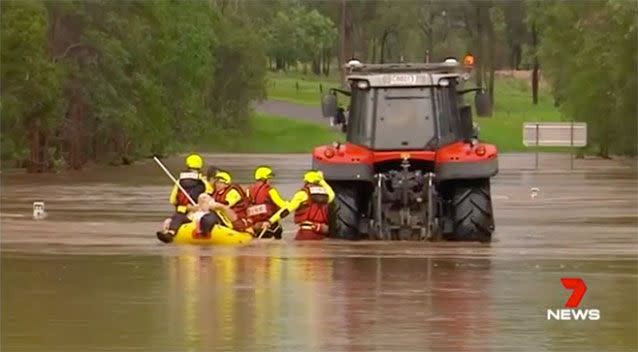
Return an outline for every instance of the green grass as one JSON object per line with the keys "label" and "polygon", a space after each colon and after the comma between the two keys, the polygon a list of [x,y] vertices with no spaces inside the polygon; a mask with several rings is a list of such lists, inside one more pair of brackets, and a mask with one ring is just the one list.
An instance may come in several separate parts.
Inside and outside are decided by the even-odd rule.
{"label": "green grass", "polygon": [[[553,105],[553,99],[547,89],[541,89],[539,93],[539,101],[537,105],[532,104],[530,81],[513,78],[497,77],[495,84],[495,103],[493,116],[488,118],[474,117],[474,121],[479,124],[481,140],[497,145],[499,150],[508,152],[521,151],[535,151],[522,145],[522,130],[523,122],[548,121],[561,121],[561,114]],[[319,109],[321,93],[319,86],[323,87],[324,92],[330,87],[338,87],[338,81],[336,77],[327,78],[320,76],[295,74],[271,73],[269,77],[268,88],[268,98],[301,104],[315,106]],[[565,151],[570,149],[560,148],[541,148],[542,151]],[[468,101],[473,101],[473,93],[468,93]]]}
{"label": "green grass", "polygon": [[257,113],[250,123],[249,133],[232,132],[219,137],[218,132],[213,132],[199,148],[205,151],[210,152],[262,153],[310,153],[315,146],[330,143],[337,140],[343,140],[343,136],[339,133],[324,125],[292,119],[284,117]]}
{"label": "green grass", "polygon": [[268,75],[267,91],[268,89],[268,99],[279,100],[305,105],[316,106],[320,106],[321,91],[327,92],[329,88],[335,88],[339,86],[337,79],[323,76],[294,74],[272,73]]}
{"label": "green grass", "polygon": [[[531,89],[528,81],[511,78],[498,78],[495,83],[495,100],[494,113],[492,117],[483,118],[474,116],[474,120],[480,127],[480,140],[494,144],[502,151],[533,151],[534,149],[525,147],[522,143],[522,127],[524,122],[533,122],[542,121],[546,122],[561,121],[561,114],[553,105],[553,99],[546,90],[539,91],[539,101],[537,105],[532,104],[531,97]],[[569,149],[561,148],[541,148],[542,151],[564,151]]]}

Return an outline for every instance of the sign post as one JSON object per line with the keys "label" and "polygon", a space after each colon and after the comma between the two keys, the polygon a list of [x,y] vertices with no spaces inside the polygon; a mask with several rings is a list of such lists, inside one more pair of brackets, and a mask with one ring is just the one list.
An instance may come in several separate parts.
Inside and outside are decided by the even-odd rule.
{"label": "sign post", "polygon": [[536,127],[536,135],[535,146],[536,144],[535,153],[535,168],[537,171],[539,164],[539,152],[538,148],[539,144],[539,134],[540,136],[539,129],[539,125],[537,122]]}
{"label": "sign post", "polygon": [[[573,148],[574,142],[574,122],[572,119],[571,123],[570,134],[570,144]],[[570,155],[571,156],[570,161],[570,170],[573,170],[574,156],[574,152],[572,148]]]}

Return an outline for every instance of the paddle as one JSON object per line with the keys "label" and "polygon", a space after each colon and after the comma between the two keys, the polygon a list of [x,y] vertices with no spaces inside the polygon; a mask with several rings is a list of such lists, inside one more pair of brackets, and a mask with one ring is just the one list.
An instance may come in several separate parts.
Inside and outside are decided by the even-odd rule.
{"label": "paddle", "polygon": [[160,166],[165,173],[173,182],[186,196],[189,201],[193,206],[197,205],[197,204],[173,176],[170,172],[156,156],[152,157],[156,163]]}
{"label": "paddle", "polygon": [[262,237],[265,233],[269,227],[270,225],[270,223],[267,224],[269,225],[265,225],[261,231],[257,239],[261,239]]}

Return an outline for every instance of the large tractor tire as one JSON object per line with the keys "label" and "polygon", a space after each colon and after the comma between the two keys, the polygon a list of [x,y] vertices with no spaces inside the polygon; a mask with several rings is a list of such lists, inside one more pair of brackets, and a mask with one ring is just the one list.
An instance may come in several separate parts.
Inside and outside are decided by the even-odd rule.
{"label": "large tractor tire", "polygon": [[333,238],[351,240],[359,240],[359,226],[360,212],[358,198],[358,189],[349,184],[336,184],[331,186],[335,193],[335,198],[330,207],[329,219],[330,237]]}
{"label": "large tractor tire", "polygon": [[477,180],[475,181],[461,181],[456,184],[452,193],[453,217],[454,232],[445,237],[450,240],[461,241],[471,241],[490,242],[492,234],[494,230],[494,221],[489,180]]}

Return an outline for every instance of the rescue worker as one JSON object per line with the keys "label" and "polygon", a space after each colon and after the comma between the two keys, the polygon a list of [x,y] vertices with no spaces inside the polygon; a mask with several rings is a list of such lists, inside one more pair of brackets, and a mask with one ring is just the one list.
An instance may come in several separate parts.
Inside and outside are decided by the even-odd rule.
{"label": "rescue worker", "polygon": [[297,191],[285,208],[283,208],[276,213],[269,219],[269,223],[273,224],[279,222],[284,217],[293,212],[294,212],[294,221],[299,227],[295,240],[323,240],[328,233],[328,210],[329,204],[335,199],[335,193],[324,179],[321,171],[311,170],[306,172],[303,178],[304,184],[301,190]]}
{"label": "rescue worker", "polygon": [[270,167],[266,166],[257,167],[254,174],[255,182],[247,190],[247,195],[249,199],[249,206],[247,209],[247,215],[251,222],[256,233],[260,233],[266,227],[263,238],[268,238],[273,237],[281,240],[283,229],[279,221],[272,224],[268,223],[268,219],[278,211],[286,206],[286,201],[282,199],[277,189],[271,185],[271,180],[275,175]]}
{"label": "rescue worker", "polygon": [[253,232],[252,228],[252,224],[248,218],[246,212],[249,202],[245,192],[241,186],[232,182],[231,176],[227,171],[219,170],[215,175],[213,198],[215,202],[229,206],[237,215],[237,219],[233,223],[233,228],[238,231]]}
{"label": "rescue worker", "polygon": [[[213,189],[210,184],[201,173],[203,165],[203,159],[197,154],[191,154],[186,157],[185,161],[186,169],[180,175],[178,181],[180,185],[188,194],[193,201],[197,200],[200,194],[205,193],[211,193]],[[176,210],[172,216],[167,230],[164,230],[157,233],[158,238],[163,241],[173,237],[181,225],[189,222],[188,213],[194,206],[190,202],[187,196],[175,185],[172,190],[169,199],[170,203],[174,205]]]}

